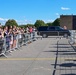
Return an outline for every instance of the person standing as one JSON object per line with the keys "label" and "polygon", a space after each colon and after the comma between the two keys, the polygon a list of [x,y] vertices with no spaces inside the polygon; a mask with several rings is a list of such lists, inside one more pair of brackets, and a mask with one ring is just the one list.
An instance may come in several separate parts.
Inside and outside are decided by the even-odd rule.
{"label": "person standing", "polygon": [[36,37],[35,33],[36,35],[36,28],[37,27],[33,26],[33,33],[32,31],[33,35],[33,40],[35,40],[35,35]]}
{"label": "person standing", "polygon": [[67,26],[62,27],[65,29],[67,29]]}
{"label": "person standing", "polygon": [[33,29],[30,25],[29,30],[29,31],[31,39],[32,39],[33,35],[32,32],[33,34]]}
{"label": "person standing", "polygon": [[15,50],[17,42],[17,35],[18,31],[17,33],[17,27],[15,25],[13,28],[13,49]]}

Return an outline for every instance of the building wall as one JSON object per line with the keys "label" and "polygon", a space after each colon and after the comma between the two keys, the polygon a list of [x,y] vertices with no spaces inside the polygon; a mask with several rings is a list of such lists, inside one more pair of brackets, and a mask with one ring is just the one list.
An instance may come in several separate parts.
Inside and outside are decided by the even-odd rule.
{"label": "building wall", "polygon": [[[67,26],[67,28],[71,30],[72,28],[73,30],[73,16],[71,15],[61,15],[60,18],[60,26],[62,27]],[[74,21],[74,23],[75,23],[75,22]]]}
{"label": "building wall", "polygon": [[73,29],[76,30],[76,16],[73,16]]}

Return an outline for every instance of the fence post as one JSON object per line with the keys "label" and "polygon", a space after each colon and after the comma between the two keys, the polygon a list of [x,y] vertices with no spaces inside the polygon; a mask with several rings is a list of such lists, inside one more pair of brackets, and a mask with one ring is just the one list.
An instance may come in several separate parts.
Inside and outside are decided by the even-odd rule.
{"label": "fence post", "polygon": [[7,48],[6,43],[6,37],[4,37],[3,40],[3,45],[4,43],[3,47],[4,51],[3,49],[2,52],[0,55],[2,55],[6,57],[7,57],[5,53],[6,53],[6,46]]}

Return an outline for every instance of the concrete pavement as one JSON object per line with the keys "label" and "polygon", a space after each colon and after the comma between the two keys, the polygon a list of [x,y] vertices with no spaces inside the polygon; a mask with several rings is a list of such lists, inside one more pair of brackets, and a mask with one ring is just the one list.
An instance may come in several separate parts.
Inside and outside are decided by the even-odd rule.
{"label": "concrete pavement", "polygon": [[7,58],[0,58],[0,75],[76,75],[76,70],[75,72],[76,68],[76,58],[75,60],[76,53],[69,43],[68,44],[68,39],[62,38],[63,39],[55,38],[44,38],[42,39],[43,40],[39,39],[36,41],[31,43],[26,46],[21,47],[19,50],[13,52],[8,55],[7,54]]}

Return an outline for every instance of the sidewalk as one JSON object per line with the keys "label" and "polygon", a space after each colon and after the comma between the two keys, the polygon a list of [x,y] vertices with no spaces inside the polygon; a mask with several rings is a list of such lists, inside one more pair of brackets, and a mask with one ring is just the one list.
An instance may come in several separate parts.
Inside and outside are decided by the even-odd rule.
{"label": "sidewalk", "polygon": [[31,43],[26,46],[21,47],[19,50],[13,52],[8,55],[7,54],[7,58],[0,58],[0,75],[76,75],[76,53],[69,43],[68,44],[68,39],[62,38],[63,39],[55,38],[42,38],[44,39],[39,39],[36,41]]}
{"label": "sidewalk", "polygon": [[76,75],[76,53],[72,46],[70,45],[69,44],[67,40],[62,41],[64,40],[62,40],[58,42],[58,48],[56,56],[56,60],[54,66],[55,64],[55,69],[53,75]]}

